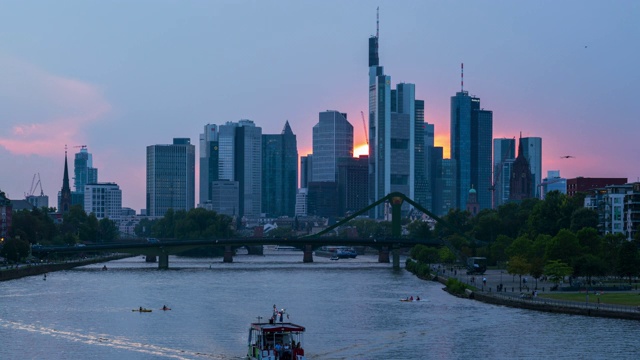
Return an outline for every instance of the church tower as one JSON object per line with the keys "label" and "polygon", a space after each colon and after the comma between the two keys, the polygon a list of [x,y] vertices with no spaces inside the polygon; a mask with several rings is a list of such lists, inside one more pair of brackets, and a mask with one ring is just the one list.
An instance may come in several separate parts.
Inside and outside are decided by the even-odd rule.
{"label": "church tower", "polygon": [[63,185],[61,190],[60,201],[58,212],[62,214],[69,212],[71,205],[71,192],[69,184],[68,166],[67,159],[67,152],[65,148],[65,159],[64,170]]}
{"label": "church tower", "polygon": [[522,139],[522,136],[520,135],[518,151],[518,155],[513,164],[510,182],[510,193],[509,200],[512,201],[518,202],[532,197],[533,183],[533,177],[530,168],[530,164],[524,155]]}

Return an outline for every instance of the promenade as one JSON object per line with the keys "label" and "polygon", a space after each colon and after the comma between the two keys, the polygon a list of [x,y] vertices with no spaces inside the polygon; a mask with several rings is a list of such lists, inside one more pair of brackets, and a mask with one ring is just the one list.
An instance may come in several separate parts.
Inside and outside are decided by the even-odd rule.
{"label": "promenade", "polygon": [[[448,278],[452,277],[476,289],[472,291],[467,290],[467,296],[475,300],[493,304],[550,312],[603,317],[640,320],[640,308],[636,306],[609,304],[600,303],[597,286],[594,286],[589,292],[573,291],[573,293],[584,293],[584,302],[551,299],[539,296],[547,293],[551,293],[550,288],[555,285],[551,282],[537,281],[538,296],[534,296],[533,292],[536,287],[536,280],[527,276],[527,282],[521,289],[519,276],[512,276],[504,270],[487,270],[484,275],[466,275],[466,269],[446,269],[440,268],[438,279],[441,283],[446,284]],[[628,293],[639,294],[634,285],[632,290],[622,291]],[[497,292],[499,284],[503,285],[503,291]]]}
{"label": "promenade", "polygon": [[86,265],[111,261],[132,256],[129,254],[112,254],[114,255],[92,257],[83,259],[66,260],[51,262],[23,264],[7,266],[0,266],[0,281],[4,281],[16,279],[28,276],[40,275],[52,272],[64,270]]}

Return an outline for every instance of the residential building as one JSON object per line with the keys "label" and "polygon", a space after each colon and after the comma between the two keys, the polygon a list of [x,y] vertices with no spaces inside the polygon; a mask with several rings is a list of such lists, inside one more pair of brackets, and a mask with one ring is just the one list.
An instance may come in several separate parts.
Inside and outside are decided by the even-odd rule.
{"label": "residential building", "polygon": [[7,238],[12,222],[12,203],[10,199],[6,196],[4,192],[0,191],[0,244],[1,246],[5,238]]}
{"label": "residential building", "polygon": [[298,156],[296,135],[294,135],[287,120],[281,133],[273,135],[269,134],[262,135],[262,211],[267,217],[294,216],[298,175]]}
{"label": "residential building", "polygon": [[163,216],[170,209],[187,211],[195,207],[195,146],[190,144],[190,138],[173,138],[173,144],[147,146],[147,173],[146,208],[148,216]]}
{"label": "residential building", "polygon": [[567,179],[567,196],[571,197],[579,193],[585,193],[591,190],[603,188],[609,185],[622,185],[627,183],[628,178],[600,178],[576,177],[578,178]]}
{"label": "residential building", "polygon": [[353,127],[347,119],[347,114],[332,110],[319,113],[319,121],[313,128],[313,160],[312,164],[313,180],[315,182],[325,181],[334,182],[337,180],[337,166],[339,157],[353,157]]}

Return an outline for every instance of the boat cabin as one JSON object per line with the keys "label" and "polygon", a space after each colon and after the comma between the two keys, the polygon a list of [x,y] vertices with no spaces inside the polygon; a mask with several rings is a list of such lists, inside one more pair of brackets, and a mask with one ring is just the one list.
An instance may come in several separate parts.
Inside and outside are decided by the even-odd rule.
{"label": "boat cabin", "polygon": [[280,323],[270,322],[268,323],[252,323],[249,331],[247,359],[254,360],[305,360],[302,344],[305,327],[291,323]]}

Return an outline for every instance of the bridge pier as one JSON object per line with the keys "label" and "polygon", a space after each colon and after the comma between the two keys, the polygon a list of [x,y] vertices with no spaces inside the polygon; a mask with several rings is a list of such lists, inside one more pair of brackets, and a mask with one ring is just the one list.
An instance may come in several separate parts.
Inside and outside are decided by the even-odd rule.
{"label": "bridge pier", "polygon": [[378,261],[380,263],[388,263],[390,262],[389,255],[389,251],[388,247],[383,247],[379,250],[379,254]]}
{"label": "bridge pier", "polygon": [[304,248],[303,263],[312,263],[313,261],[313,246],[305,243]]}
{"label": "bridge pier", "polygon": [[392,264],[393,269],[400,269],[399,253],[399,249],[398,249],[394,247],[392,251],[392,255],[393,265]]}
{"label": "bridge pier", "polygon": [[169,263],[168,259],[169,255],[167,254],[162,254],[158,256],[158,269],[168,269],[169,265]]}
{"label": "bridge pier", "polygon": [[232,263],[233,261],[233,250],[231,246],[225,246],[225,248],[223,260],[224,263]]}

